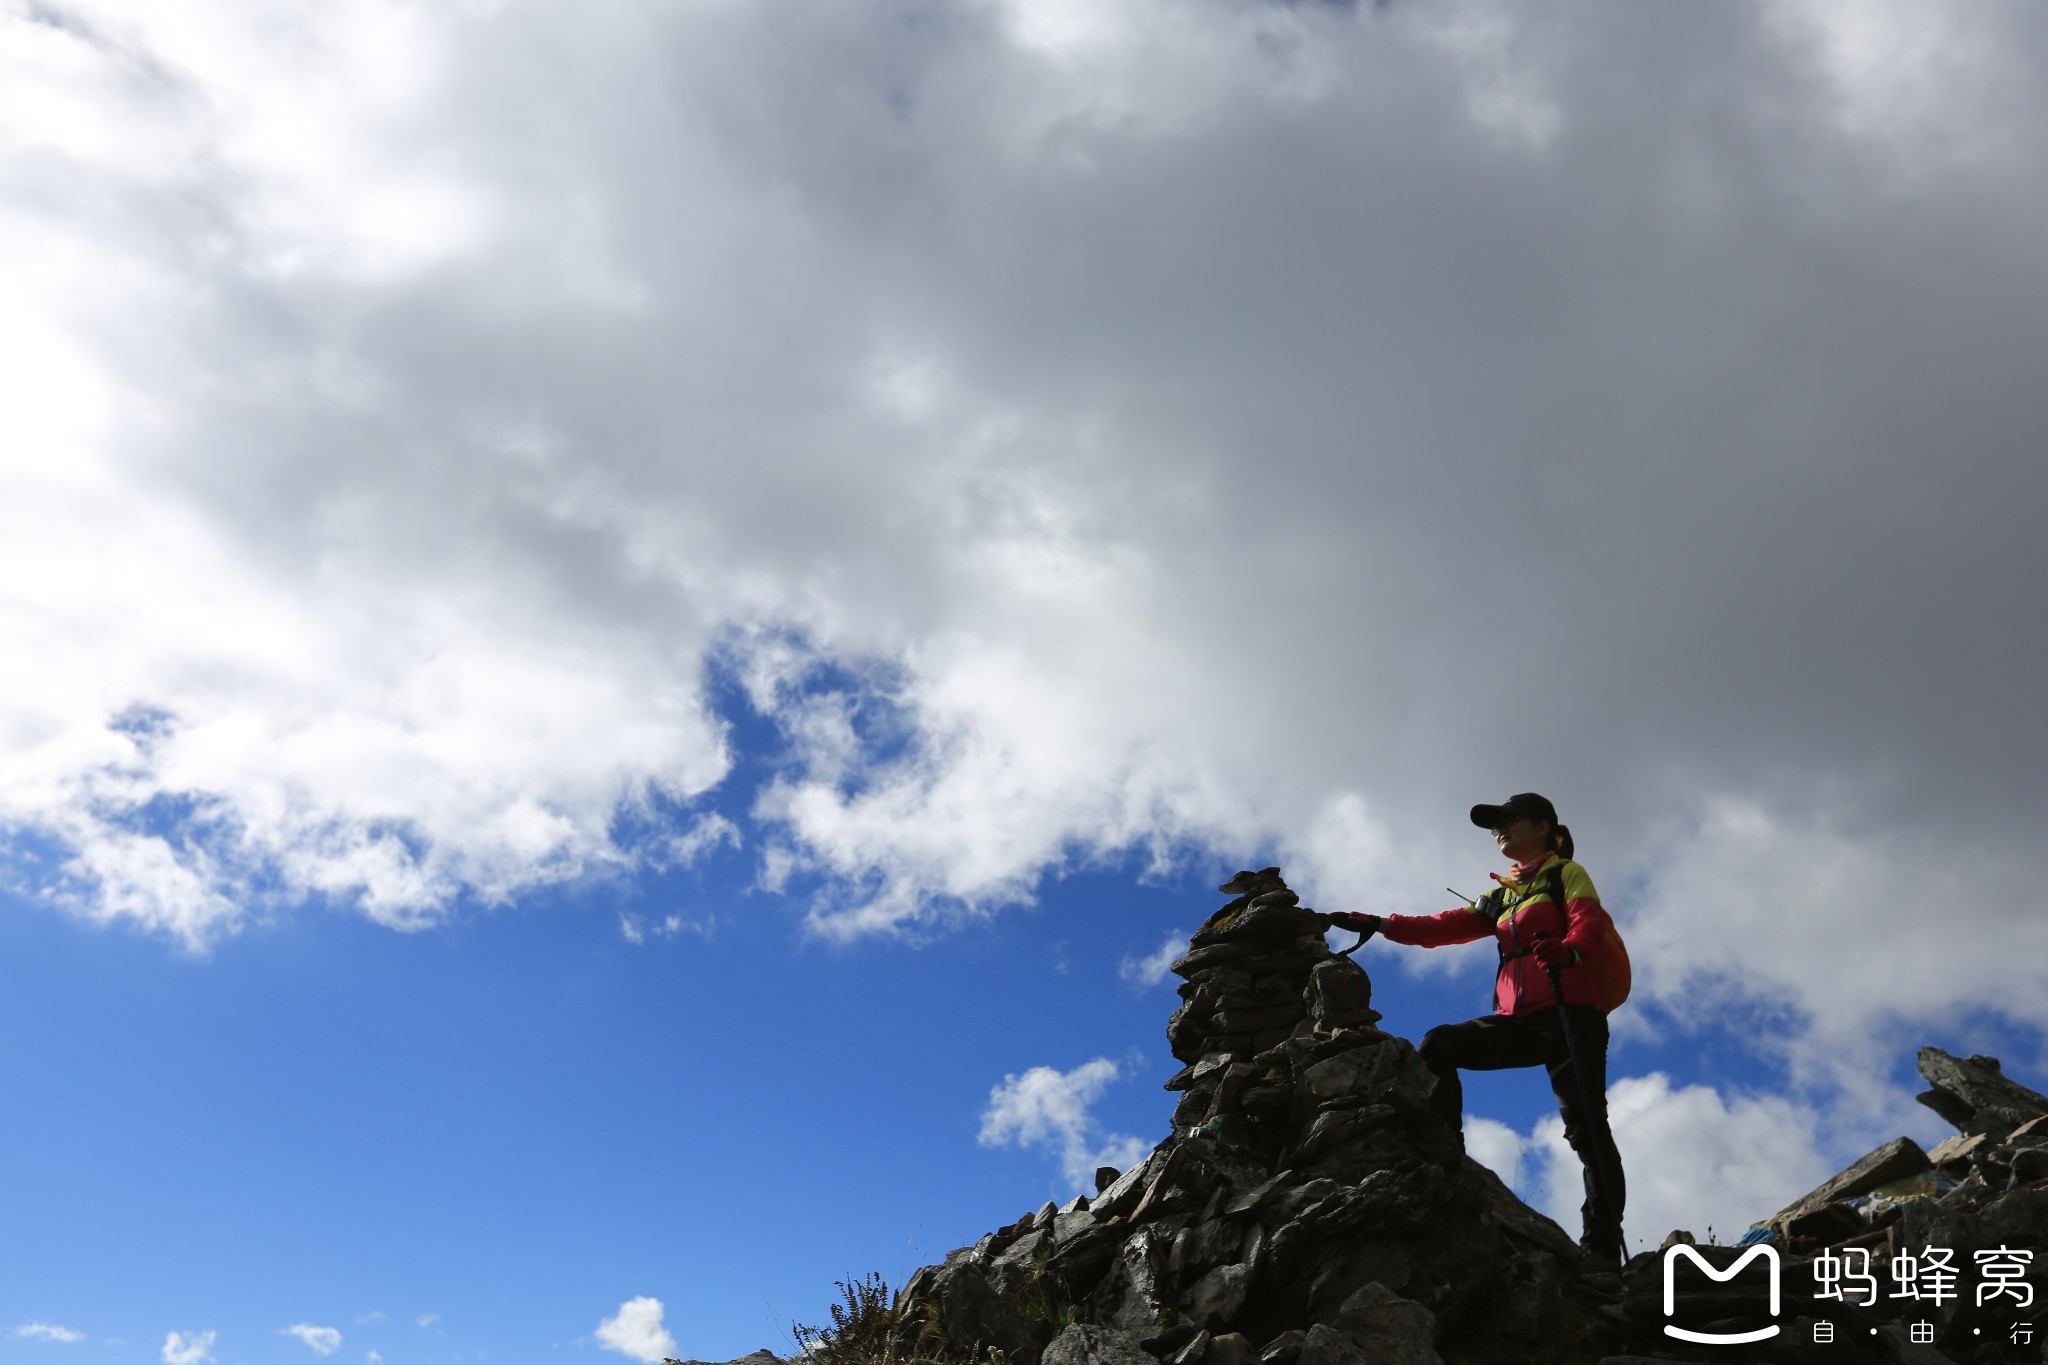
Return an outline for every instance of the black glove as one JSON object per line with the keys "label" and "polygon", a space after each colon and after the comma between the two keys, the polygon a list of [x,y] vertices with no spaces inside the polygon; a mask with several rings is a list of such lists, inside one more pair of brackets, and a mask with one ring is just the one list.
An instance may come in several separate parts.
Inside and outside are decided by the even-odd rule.
{"label": "black glove", "polygon": [[1338,927],[1361,933],[1365,939],[1369,939],[1380,931],[1385,918],[1379,915],[1357,912],[1333,912],[1328,916],[1332,923]]}

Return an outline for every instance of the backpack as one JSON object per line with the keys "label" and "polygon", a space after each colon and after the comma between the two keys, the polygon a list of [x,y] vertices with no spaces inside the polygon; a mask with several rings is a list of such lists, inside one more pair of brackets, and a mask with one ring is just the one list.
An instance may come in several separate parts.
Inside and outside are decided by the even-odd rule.
{"label": "backpack", "polygon": [[[1591,940],[1582,947],[1579,966],[1590,975],[1604,1010],[1610,1012],[1627,1001],[1632,985],[1632,971],[1625,944],[1608,914],[1596,927]],[[1544,872],[1543,889],[1563,914],[1566,906],[1561,866],[1554,862]],[[1528,948],[1518,952],[1501,954],[1503,962],[1528,953]],[[1487,900],[1499,895],[1496,890]]]}
{"label": "backpack", "polygon": [[[1613,924],[1611,914],[1606,914],[1596,926],[1590,941],[1581,950],[1581,967],[1588,971],[1602,1000],[1604,1009],[1611,1012],[1626,1001],[1632,988],[1632,970],[1624,942]],[[1547,873],[1547,888],[1560,912],[1564,913],[1566,905],[1560,865],[1553,863]]]}

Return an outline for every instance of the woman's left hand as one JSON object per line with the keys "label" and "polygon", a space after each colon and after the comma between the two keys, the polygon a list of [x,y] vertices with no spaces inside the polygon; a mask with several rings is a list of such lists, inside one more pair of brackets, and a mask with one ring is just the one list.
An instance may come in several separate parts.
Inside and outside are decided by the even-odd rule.
{"label": "woman's left hand", "polygon": [[1580,958],[1577,950],[1560,939],[1546,938],[1536,942],[1531,953],[1545,970],[1555,970],[1576,964]]}

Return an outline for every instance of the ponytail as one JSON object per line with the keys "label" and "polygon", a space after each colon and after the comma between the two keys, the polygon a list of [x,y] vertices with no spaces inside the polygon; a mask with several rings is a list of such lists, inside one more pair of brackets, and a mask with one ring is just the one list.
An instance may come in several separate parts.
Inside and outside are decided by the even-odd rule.
{"label": "ponytail", "polygon": [[1562,824],[1554,824],[1552,836],[1553,848],[1563,859],[1570,860],[1574,857],[1574,842],[1568,827]]}

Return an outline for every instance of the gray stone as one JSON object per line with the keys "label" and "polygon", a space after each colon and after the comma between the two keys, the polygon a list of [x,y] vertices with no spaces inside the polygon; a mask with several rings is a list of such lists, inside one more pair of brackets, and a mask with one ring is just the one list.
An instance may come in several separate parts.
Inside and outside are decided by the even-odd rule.
{"label": "gray stone", "polygon": [[1513,1255],[1504,1274],[1494,1277],[1491,1307],[1495,1331],[1527,1343],[1554,1339],[1562,1308],[1562,1294],[1566,1277],[1564,1266],[1554,1255],[1523,1250]]}
{"label": "gray stone", "polygon": [[1225,1033],[1255,1033],[1261,1030],[1284,1025],[1290,1027],[1303,1015],[1298,1003],[1288,1003],[1283,1005],[1238,1007],[1227,1006],[1218,1010],[1213,1019],[1214,1027]]}
{"label": "gray stone", "polygon": [[1128,1228],[1120,1223],[1091,1223],[1077,1227],[1071,1234],[1056,1235],[1054,1248],[1046,1263],[1047,1271],[1058,1278],[1076,1295],[1086,1295],[1094,1289],[1113,1265]]}
{"label": "gray stone", "polygon": [[1075,1323],[1063,1329],[1046,1347],[1040,1359],[1040,1365],[1156,1365],[1155,1361],[1126,1333],[1107,1327]]}
{"label": "gray stone", "polygon": [[1127,1215],[1142,1196],[1143,1190],[1163,1159],[1163,1148],[1156,1148],[1145,1160],[1137,1163],[1121,1175],[1091,1203],[1091,1212],[1099,1218]]}
{"label": "gray stone", "polygon": [[1050,1223],[1047,1228],[1035,1228],[1027,1232],[994,1257],[991,1269],[1010,1263],[1032,1263],[1043,1253],[1050,1251]]}
{"label": "gray stone", "polygon": [[1929,1170],[1927,1154],[1909,1137],[1900,1137],[1873,1150],[1776,1214],[1773,1221],[1802,1214],[1834,1201],[1851,1199],[1887,1182]]}
{"label": "gray stone", "polygon": [[1164,1279],[1164,1260],[1171,1238],[1164,1235],[1164,1228],[1139,1228],[1124,1242],[1109,1275],[1119,1292],[1118,1303],[1106,1319],[1107,1324],[1128,1330],[1154,1328],[1169,1325],[1161,1310],[1169,1306]]}
{"label": "gray stone", "polygon": [[1168,1257],[1168,1271],[1178,1278],[1188,1278],[1200,1274],[1210,1267],[1237,1259],[1237,1254],[1244,1240],[1245,1230],[1243,1223],[1214,1218],[1183,1229],[1176,1238]]}
{"label": "gray stone", "polygon": [[1918,1070],[1934,1089],[1915,1096],[1919,1102],[1936,1111],[1964,1133],[1984,1133],[1996,1141],[2031,1120],[2048,1115],[2048,1097],[2004,1077],[1997,1059],[1979,1056],[1960,1060],[1938,1048],[1922,1047],[1917,1056]]}
{"label": "gray stone", "polygon": [[1324,1178],[1318,1178],[1291,1185],[1266,1198],[1258,1216],[1268,1226],[1276,1227],[1293,1223],[1309,1210],[1339,1192],[1342,1187],[1336,1181]]}
{"label": "gray stone", "polygon": [[1227,1216],[1237,1216],[1256,1212],[1267,1199],[1299,1179],[1290,1171],[1282,1171],[1230,1201],[1223,1210]]}
{"label": "gray stone", "polygon": [[1427,1072],[1413,1052],[1395,1041],[1351,1049],[1313,1064],[1300,1073],[1301,1087],[1311,1102],[1320,1103],[1356,1095],[1379,1099],[1389,1087],[1401,1085],[1427,1093],[1427,1082],[1422,1075],[1408,1074],[1409,1062]]}
{"label": "gray stone", "polygon": [[1343,1301],[1333,1325],[1359,1348],[1374,1365],[1443,1365],[1434,1347],[1436,1328],[1435,1315],[1423,1305],[1401,1297],[1383,1284],[1371,1281]]}
{"label": "gray stone", "polygon": [[1242,909],[1219,911],[1190,940],[1192,947],[1200,948],[1215,943],[1238,942],[1274,943],[1291,941],[1308,933],[1320,934],[1322,920],[1315,912],[1281,904],[1248,905]]}
{"label": "gray stone", "polygon": [[1229,1053],[1207,1053],[1185,1066],[1164,1084],[1163,1088],[1170,1092],[1185,1091],[1205,1080],[1217,1080],[1233,1059]]}
{"label": "gray stone", "polygon": [[1249,1339],[1239,1332],[1227,1332],[1212,1337],[1204,1357],[1204,1365],[1254,1365],[1260,1358]]}
{"label": "gray stone", "polygon": [[970,1266],[962,1266],[942,1277],[935,1300],[946,1339],[951,1346],[979,1358],[991,1346],[1016,1359],[1038,1345],[1032,1324],[979,1273]]}
{"label": "gray stone", "polygon": [[1384,1126],[1393,1119],[1395,1111],[1388,1105],[1369,1105],[1362,1108],[1333,1109],[1317,1114],[1292,1150],[1291,1159],[1295,1165],[1309,1165],[1331,1149]]}
{"label": "gray stone", "polygon": [[1296,1356],[1295,1365],[1374,1365],[1360,1348],[1347,1336],[1326,1324],[1316,1324],[1308,1329]]}
{"label": "gray stone", "polygon": [[1188,1319],[1212,1332],[1221,1331],[1233,1323],[1244,1307],[1250,1280],[1250,1268],[1242,1263],[1216,1266],[1201,1277],[1188,1292],[1185,1302]]}
{"label": "gray stone", "polygon": [[1278,1334],[1260,1348],[1258,1359],[1261,1365],[1295,1365],[1306,1336],[1302,1329],[1289,1329]]}
{"label": "gray stone", "polygon": [[2040,1248],[2048,1246],[2048,1188],[2014,1188],[1984,1207],[1977,1215],[1978,1234],[1984,1249],[1999,1245]]}
{"label": "gray stone", "polygon": [[1184,977],[1189,977],[1215,966],[1251,958],[1267,951],[1263,945],[1248,943],[1226,943],[1211,944],[1194,949],[1170,964],[1169,971]]}
{"label": "gray stone", "polygon": [[2015,1185],[2026,1184],[2048,1178],[2048,1149],[2028,1148],[2014,1152],[2010,1169],[2010,1179]]}
{"label": "gray stone", "polygon": [[1314,966],[1304,1001],[1309,1013],[1316,1018],[1368,1011],[1371,1005],[1371,982],[1362,968],[1348,958],[1333,957]]}
{"label": "gray stone", "polygon": [[1269,891],[1286,889],[1279,865],[1275,865],[1256,870],[1241,869],[1229,880],[1217,887],[1218,891],[1227,894],[1248,896]]}

